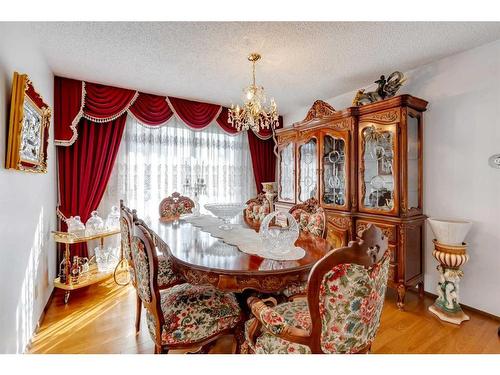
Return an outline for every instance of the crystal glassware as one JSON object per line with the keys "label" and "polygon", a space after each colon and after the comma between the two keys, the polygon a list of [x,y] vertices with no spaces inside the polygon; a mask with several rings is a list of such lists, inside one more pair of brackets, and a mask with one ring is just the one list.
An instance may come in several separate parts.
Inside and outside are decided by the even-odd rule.
{"label": "crystal glassware", "polygon": [[106,221],[105,226],[107,230],[115,230],[120,228],[120,214],[119,210],[117,206],[113,206],[112,205],[111,210],[106,219]]}
{"label": "crystal glassware", "polygon": [[85,229],[86,236],[90,236],[98,234],[104,231],[105,227],[104,222],[102,218],[98,216],[98,212],[96,211],[92,211],[91,213],[91,217],[87,220],[86,225],[86,231]]}
{"label": "crystal glassware", "polygon": [[263,247],[263,251],[276,255],[284,255],[290,252],[294,247],[295,242],[299,236],[299,227],[297,222],[291,214],[287,212],[280,212],[279,214],[286,216],[288,223],[288,227],[284,227],[270,226],[271,222],[279,212],[275,211],[266,216],[263,220],[260,227],[259,233],[262,239]]}
{"label": "crystal glassware", "polygon": [[76,236],[81,237],[85,236],[85,226],[82,222],[79,215],[74,217],[73,216],[66,220],[66,223],[68,227],[68,233],[72,233]]}
{"label": "crystal glassware", "polygon": [[224,224],[220,225],[218,229],[227,230],[233,229],[230,222],[236,215],[243,211],[244,205],[243,203],[231,203],[223,204],[216,203],[212,204],[206,204],[203,206],[215,216],[223,220]]}
{"label": "crystal glassware", "polygon": [[114,248],[110,247],[106,248],[102,248],[98,246],[94,250],[97,266],[99,272],[107,272],[113,270],[117,264],[119,260],[118,254],[119,252],[119,248]]}

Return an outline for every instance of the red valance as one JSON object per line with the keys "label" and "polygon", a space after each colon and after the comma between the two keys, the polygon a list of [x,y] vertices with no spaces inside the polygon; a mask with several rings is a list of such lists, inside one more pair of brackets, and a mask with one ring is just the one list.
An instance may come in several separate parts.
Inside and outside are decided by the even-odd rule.
{"label": "red valance", "polygon": [[195,130],[200,130],[208,126],[219,114],[221,110],[221,106],[212,104],[198,102],[171,97],[167,98],[175,114],[189,127]]}
{"label": "red valance", "polygon": [[95,122],[109,122],[119,117],[127,111],[138,95],[137,91],[90,83],[86,83],[85,86],[84,111],[84,117]]}
{"label": "red valance", "polygon": [[220,127],[227,133],[233,135],[238,133],[238,131],[235,127],[231,126],[228,122],[228,108],[224,107],[222,107],[221,111],[218,117],[217,118],[217,122]]}
{"label": "red valance", "polygon": [[146,125],[155,126],[161,125],[169,120],[173,114],[173,112],[166,101],[166,97],[142,93],[140,93],[138,97],[129,110],[132,114],[138,120]]}
{"label": "red valance", "polygon": [[[190,128],[196,130],[202,130],[216,120],[219,126],[228,134],[235,134],[239,132],[227,122],[228,116],[228,109],[219,105],[199,102],[172,97],[167,97],[141,93],[136,91],[98,84],[90,83],[59,77],[55,77],[54,105],[55,111],[54,117],[55,137],[55,144],[61,146],[70,146],[75,142],[78,136],[77,128],[79,121],[83,117],[97,123],[109,122],[129,112],[142,123],[151,126],[158,126],[167,122],[171,117],[173,113]],[[272,130],[261,130],[256,136],[261,139],[269,139],[272,135]]]}

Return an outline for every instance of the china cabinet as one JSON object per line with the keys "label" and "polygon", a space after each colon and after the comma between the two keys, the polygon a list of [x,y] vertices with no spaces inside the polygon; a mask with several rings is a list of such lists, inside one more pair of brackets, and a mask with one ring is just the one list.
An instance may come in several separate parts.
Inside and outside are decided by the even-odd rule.
{"label": "china cabinet", "polygon": [[278,170],[278,200],[275,206],[277,210],[288,211],[292,205],[303,202],[312,197],[316,198],[327,213],[326,237],[332,246],[338,247],[346,245],[371,224],[378,226],[389,237],[389,247],[392,251],[391,258],[389,285],[398,291],[398,307],[403,308],[407,288],[417,286],[423,294],[423,265],[424,227],[425,218],[422,205],[422,186],[423,182],[422,159],[423,114],[427,106],[427,101],[408,95],[401,95],[387,100],[337,111],[325,102],[316,100],[304,120],[284,129],[277,130],[277,137],[279,157]]}

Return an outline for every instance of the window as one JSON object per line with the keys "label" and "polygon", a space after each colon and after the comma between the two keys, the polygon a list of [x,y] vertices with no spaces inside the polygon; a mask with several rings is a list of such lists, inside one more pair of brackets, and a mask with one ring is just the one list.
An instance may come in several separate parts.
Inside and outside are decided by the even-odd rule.
{"label": "window", "polygon": [[199,198],[203,210],[203,204],[209,202],[244,202],[256,194],[255,185],[247,134],[243,133],[234,136],[226,134],[215,122],[201,131],[193,131],[174,116],[165,126],[153,128],[144,126],[129,114],[115,165],[104,197],[99,209],[102,214],[109,212],[110,206],[119,204],[119,199],[124,199],[127,206],[137,209],[138,215],[148,223],[157,219],[159,203],[162,199],[176,191],[188,196],[193,196],[182,187],[188,178],[193,183],[197,177],[203,178],[206,184],[206,194]]}

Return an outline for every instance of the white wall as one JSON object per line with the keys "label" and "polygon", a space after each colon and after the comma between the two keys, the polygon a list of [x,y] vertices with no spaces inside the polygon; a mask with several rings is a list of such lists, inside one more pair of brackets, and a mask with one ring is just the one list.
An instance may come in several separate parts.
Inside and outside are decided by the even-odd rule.
{"label": "white wall", "polygon": [[[425,113],[424,176],[424,209],[427,216],[473,220],[473,227],[466,240],[469,246],[470,262],[463,268],[465,275],[461,283],[461,301],[465,304],[500,317],[500,170],[489,167],[487,162],[490,155],[500,152],[500,40],[489,44],[448,57],[405,73],[409,80],[399,93],[411,94],[429,101],[428,109]],[[425,259],[425,290],[435,293],[437,281],[436,261],[432,257],[432,232],[427,225]],[[355,91],[325,100],[337,110],[350,106]],[[304,107],[285,115],[285,122],[288,126],[304,118],[309,107]]]}
{"label": "white wall", "polygon": [[33,331],[53,288],[52,281],[55,274],[55,246],[50,236],[50,231],[55,229],[56,221],[55,211],[56,201],[56,175],[55,148],[53,144],[53,121],[50,126],[50,139],[48,151],[48,174],[36,174],[5,169],[6,137],[8,124],[12,77],[14,71],[28,74],[37,90],[52,108],[53,102],[53,75],[31,36],[26,32],[23,24],[0,23],[0,208],[0,353],[16,353],[23,352],[32,335]]}

